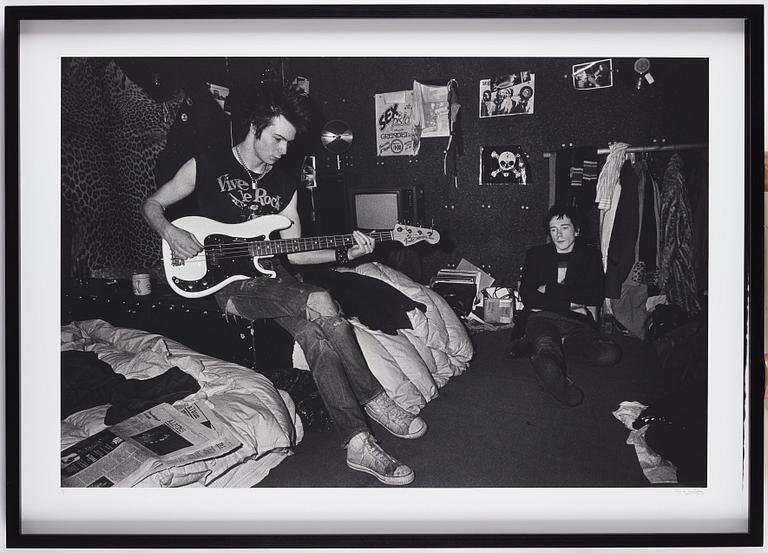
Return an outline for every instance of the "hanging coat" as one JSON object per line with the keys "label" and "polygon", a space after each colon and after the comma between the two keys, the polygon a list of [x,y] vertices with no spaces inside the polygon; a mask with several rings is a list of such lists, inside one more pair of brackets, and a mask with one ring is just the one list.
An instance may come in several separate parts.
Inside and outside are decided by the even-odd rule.
{"label": "hanging coat", "polygon": [[609,298],[619,298],[622,290],[622,285],[629,274],[636,260],[636,248],[639,229],[639,201],[638,186],[640,179],[644,179],[644,175],[640,174],[640,164],[635,167],[628,159],[622,167],[620,174],[621,194],[616,210],[615,220],[610,239],[606,260],[605,296]]}
{"label": "hanging coat", "polygon": [[600,247],[603,259],[604,271],[607,266],[607,256],[617,205],[620,198],[621,188],[619,181],[620,172],[625,158],[626,151],[629,145],[625,143],[618,142],[611,145],[609,154],[598,178],[595,201],[600,211]]}
{"label": "hanging coat", "polygon": [[685,177],[683,171],[684,159],[676,153],[671,156],[662,180],[661,195],[661,215],[660,220],[661,234],[659,278],[659,286],[671,304],[678,305],[690,316],[695,316],[700,312],[693,254],[692,216],[687,194]]}

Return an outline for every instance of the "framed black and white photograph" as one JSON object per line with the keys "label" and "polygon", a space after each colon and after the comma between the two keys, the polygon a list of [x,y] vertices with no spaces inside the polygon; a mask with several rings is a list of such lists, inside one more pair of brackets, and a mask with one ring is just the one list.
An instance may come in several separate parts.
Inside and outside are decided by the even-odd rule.
{"label": "framed black and white photograph", "polygon": [[[6,393],[7,545],[16,548],[222,547],[738,547],[763,545],[763,279],[762,192],[764,142],[762,5],[657,5],[638,6],[78,6],[6,8]],[[485,316],[499,289],[515,300],[505,317]]]}

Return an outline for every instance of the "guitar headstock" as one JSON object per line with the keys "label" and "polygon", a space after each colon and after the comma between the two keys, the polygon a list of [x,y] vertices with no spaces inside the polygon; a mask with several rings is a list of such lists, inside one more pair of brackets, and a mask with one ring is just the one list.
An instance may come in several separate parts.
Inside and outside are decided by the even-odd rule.
{"label": "guitar headstock", "polygon": [[425,241],[431,244],[436,244],[440,239],[440,233],[434,229],[417,227],[407,225],[397,224],[392,230],[392,238],[405,246],[409,246],[419,242]]}

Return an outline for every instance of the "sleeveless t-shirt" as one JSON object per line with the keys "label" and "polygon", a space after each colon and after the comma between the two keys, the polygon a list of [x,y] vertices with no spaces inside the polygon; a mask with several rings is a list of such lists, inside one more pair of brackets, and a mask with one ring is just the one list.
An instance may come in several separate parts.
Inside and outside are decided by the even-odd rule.
{"label": "sleeveless t-shirt", "polygon": [[[265,215],[279,213],[287,206],[297,188],[298,178],[292,178],[276,166],[257,181],[257,188],[253,189],[252,180],[228,146],[209,150],[196,156],[196,179],[195,194],[200,215],[224,223],[239,223]],[[257,173],[251,173],[257,178]]]}

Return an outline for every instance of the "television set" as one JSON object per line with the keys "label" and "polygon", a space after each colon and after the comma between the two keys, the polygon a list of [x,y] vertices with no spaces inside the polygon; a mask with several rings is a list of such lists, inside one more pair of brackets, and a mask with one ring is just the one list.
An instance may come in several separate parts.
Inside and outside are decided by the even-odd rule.
{"label": "television set", "polygon": [[423,192],[420,186],[407,186],[409,187],[377,188],[354,188],[348,190],[348,223],[350,227],[365,230],[390,230],[398,223],[418,225],[423,214]]}

